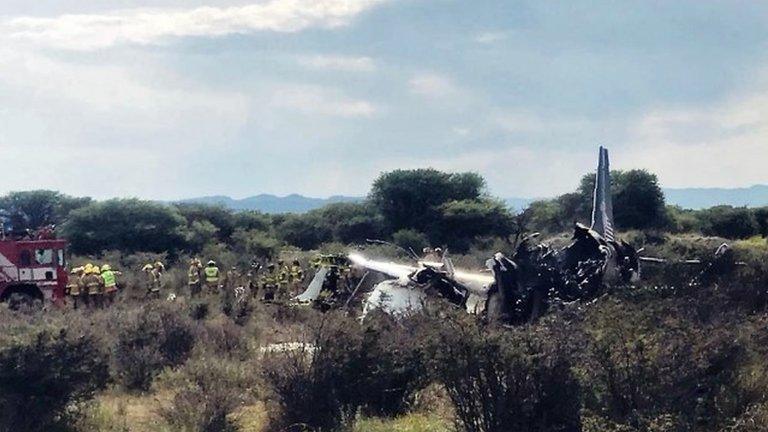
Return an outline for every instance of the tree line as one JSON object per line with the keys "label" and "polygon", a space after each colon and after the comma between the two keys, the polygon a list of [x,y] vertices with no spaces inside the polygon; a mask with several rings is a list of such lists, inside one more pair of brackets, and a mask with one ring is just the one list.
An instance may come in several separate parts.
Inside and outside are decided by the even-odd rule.
{"label": "tree line", "polygon": [[[508,239],[521,231],[568,232],[575,221],[589,222],[595,176],[589,173],[583,177],[576,191],[552,199],[536,201],[520,214],[515,214],[500,200],[489,195],[484,178],[475,173],[447,173],[432,169],[387,171],[376,179],[366,199],[356,203],[336,203],[302,214],[266,214],[256,211],[232,211],[222,207],[200,204],[169,204],[130,198],[99,201],[42,190],[10,193],[0,198],[0,214],[7,231],[22,232],[51,224],[56,224],[59,235],[69,240],[72,252],[78,254],[97,254],[111,249],[126,253],[141,252],[198,253],[210,245],[223,245],[238,253],[271,257],[280,247],[288,245],[308,250],[330,242],[346,244],[364,243],[368,239],[388,240],[417,251],[426,246],[444,246],[460,253],[488,239]],[[612,171],[615,221],[619,230],[654,230],[670,232],[697,232],[707,235],[737,238],[768,235],[768,207],[756,208],[721,206],[695,211],[667,205],[656,176],[644,170]]]}

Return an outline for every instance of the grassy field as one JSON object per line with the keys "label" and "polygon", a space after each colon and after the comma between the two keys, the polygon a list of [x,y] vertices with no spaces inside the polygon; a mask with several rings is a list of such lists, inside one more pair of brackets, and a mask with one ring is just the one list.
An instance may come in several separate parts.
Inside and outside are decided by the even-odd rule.
{"label": "grassy field", "polygon": [[[735,242],[737,257],[747,265],[697,280],[700,269],[671,264],[644,270],[645,281],[637,286],[615,287],[592,303],[556,304],[547,316],[535,323],[513,328],[491,326],[449,307],[431,305],[424,314],[397,321],[385,316],[373,316],[361,325],[355,313],[329,312],[249,301],[233,305],[215,295],[193,300],[184,296],[182,268],[171,268],[167,290],[180,294],[175,302],[142,300],[141,274],[126,270],[122,280],[127,284],[115,306],[102,310],[0,310],[0,430],[59,431],[326,431],[373,432],[384,431],[491,432],[511,430],[614,431],[758,431],[768,412],[768,315],[766,309],[768,247],[763,238]],[[672,236],[661,240],[637,233],[635,241],[646,244],[648,252],[661,257],[702,257],[722,240]],[[480,261],[487,252],[479,250],[455,260],[468,266]],[[290,350],[265,350],[269,345],[301,341]],[[130,257],[111,257],[116,262],[141,261]]]}

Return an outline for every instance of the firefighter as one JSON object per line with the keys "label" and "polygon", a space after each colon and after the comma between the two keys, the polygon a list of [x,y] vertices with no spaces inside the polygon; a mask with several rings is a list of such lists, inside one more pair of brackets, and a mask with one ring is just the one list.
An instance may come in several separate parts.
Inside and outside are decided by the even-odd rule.
{"label": "firefighter", "polygon": [[257,296],[259,284],[258,274],[261,268],[261,264],[255,259],[251,261],[250,268],[247,274],[248,282],[248,287],[250,291],[253,298]]}
{"label": "firefighter", "polygon": [[210,293],[216,293],[219,287],[220,271],[216,264],[216,262],[210,259],[204,269],[206,287]]}
{"label": "firefighter", "polygon": [[240,281],[241,275],[236,266],[232,266],[230,270],[225,274],[225,281],[224,285],[226,289],[232,291],[240,285]]}
{"label": "firefighter", "polygon": [[304,278],[304,272],[298,260],[293,260],[290,270],[289,274],[291,286],[292,294],[298,295],[302,290],[302,285]]}
{"label": "firefighter", "polygon": [[286,265],[282,259],[279,259],[277,265],[277,288],[276,299],[283,300],[287,295],[288,291],[288,287],[290,283],[290,268]]}
{"label": "firefighter", "polygon": [[109,305],[113,304],[115,299],[118,288],[117,289],[116,276],[122,273],[113,271],[109,264],[104,264],[101,269],[101,277],[103,281],[104,287],[104,296],[103,296],[105,305]]}
{"label": "firefighter", "polygon": [[190,266],[188,272],[188,285],[191,297],[195,297],[199,295],[201,290],[201,276],[202,264],[198,258],[193,258],[190,262]]}
{"label": "firefighter", "polygon": [[264,294],[263,295],[263,301],[267,302],[271,302],[275,299],[275,295],[277,290],[278,282],[278,272],[274,263],[268,263],[266,272],[261,276],[260,286],[261,290]]}
{"label": "firefighter", "polygon": [[84,277],[84,283],[89,300],[88,301],[91,308],[98,308],[102,307],[102,302],[104,282],[100,274],[99,267],[97,266],[91,265]]}
{"label": "firefighter", "polygon": [[148,263],[143,266],[141,270],[145,275],[145,279],[146,297],[152,296],[153,280],[153,273],[152,275],[153,268],[152,264]]}
{"label": "firefighter", "polygon": [[79,305],[79,301],[81,296],[82,278],[84,274],[85,268],[81,266],[72,269],[68,284],[66,288],[67,290],[67,294],[72,297],[74,309],[78,309]]}
{"label": "firefighter", "polygon": [[164,283],[164,277],[165,267],[163,263],[157,260],[153,266],[151,273],[152,277],[152,283],[151,292],[152,296],[156,298],[160,298],[160,293]]}

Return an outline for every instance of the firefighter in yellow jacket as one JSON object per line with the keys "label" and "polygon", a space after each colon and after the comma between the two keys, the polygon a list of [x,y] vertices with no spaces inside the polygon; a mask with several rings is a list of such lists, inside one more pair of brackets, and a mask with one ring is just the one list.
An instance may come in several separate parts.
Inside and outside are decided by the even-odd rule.
{"label": "firefighter in yellow jacket", "polygon": [[299,261],[294,259],[289,271],[289,278],[291,286],[291,291],[293,295],[297,295],[301,293],[302,289],[302,285],[304,280],[304,272]]}
{"label": "firefighter in yellow jacket", "polygon": [[279,273],[274,263],[269,263],[265,272],[262,274],[260,282],[260,288],[263,293],[263,301],[267,302],[271,302],[275,300],[276,292],[278,288],[279,277]]}
{"label": "firefighter in yellow jacket", "polygon": [[188,285],[190,292],[190,296],[194,297],[200,294],[201,288],[201,276],[202,264],[198,258],[193,258],[190,262],[190,266],[188,270]]}
{"label": "firefighter in yellow jacket", "polygon": [[120,275],[121,273],[113,270],[109,264],[104,264],[101,269],[101,277],[103,281],[104,287],[104,303],[107,305],[111,305],[114,301],[118,289],[117,286],[116,276]]}
{"label": "firefighter in yellow jacket", "polygon": [[220,277],[220,271],[216,264],[216,261],[210,260],[207,264],[203,271],[205,277],[205,281],[207,289],[209,293],[214,294],[218,292]]}
{"label": "firefighter in yellow jacket", "polygon": [[71,297],[73,301],[73,305],[74,309],[78,309],[82,292],[82,280],[84,273],[85,269],[81,266],[72,269],[70,275],[68,283],[66,288],[67,290],[67,294]]}
{"label": "firefighter in yellow jacket", "polygon": [[89,300],[88,301],[91,308],[100,308],[103,303],[102,299],[103,293],[104,282],[100,274],[99,267],[91,265],[87,271],[83,281],[86,289]]}
{"label": "firefighter in yellow jacket", "polygon": [[151,272],[152,280],[152,285],[151,292],[154,297],[160,298],[160,291],[163,286],[164,282],[164,277],[165,267],[163,263],[159,261],[156,261]]}

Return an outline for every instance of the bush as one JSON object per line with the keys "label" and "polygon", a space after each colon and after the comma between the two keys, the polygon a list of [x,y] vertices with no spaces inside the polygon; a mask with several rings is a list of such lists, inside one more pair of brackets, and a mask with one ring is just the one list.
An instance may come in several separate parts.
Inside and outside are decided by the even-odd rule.
{"label": "bush", "polygon": [[246,371],[242,364],[229,362],[216,358],[204,358],[187,363],[175,376],[173,388],[177,390],[170,407],[160,408],[159,413],[174,430],[184,432],[225,432],[238,430],[231,416],[236,409],[255,400],[255,383],[253,374]]}
{"label": "bush", "polygon": [[415,345],[406,340],[408,335],[391,323],[384,321],[361,328],[358,323],[342,316],[328,315],[322,322],[313,326],[313,334],[309,342],[294,349],[266,355],[264,372],[266,380],[273,388],[281,413],[280,426],[288,430],[299,430],[303,427],[321,430],[332,430],[351,420],[356,413],[379,415],[394,415],[404,412],[412,395],[424,385],[424,370],[418,352],[412,349]]}
{"label": "bush", "polygon": [[717,320],[710,325],[699,323],[692,317],[705,316],[706,307],[676,300],[663,301],[657,299],[654,304],[639,302],[627,304],[613,300],[606,301],[595,310],[589,324],[591,340],[583,365],[587,394],[585,405],[588,410],[602,413],[611,421],[642,430],[652,430],[654,424],[664,421],[678,426],[661,430],[692,430],[697,426],[710,428],[743,410],[744,394],[739,385],[736,371],[743,360],[741,341]]}
{"label": "bush", "polygon": [[0,431],[26,431],[31,432],[65,430],[78,416],[82,404],[91,399],[96,391],[105,387],[109,377],[107,356],[99,349],[95,340],[90,336],[71,338],[63,331],[54,337],[49,332],[39,332],[30,343],[18,342],[0,352]]}
{"label": "bush", "polygon": [[718,206],[700,211],[696,214],[701,224],[703,234],[735,239],[741,239],[750,237],[760,233],[760,226],[752,210],[745,207]]}
{"label": "bush", "polygon": [[115,351],[116,368],[121,382],[127,389],[148,390],[155,376],[165,367],[178,365],[186,361],[194,345],[194,333],[189,319],[177,311],[172,309],[173,305],[159,304],[152,304],[144,307],[124,323],[118,334],[118,339]]}
{"label": "bush", "polygon": [[413,229],[402,229],[393,234],[393,242],[397,245],[407,250],[409,249],[418,254],[422,251],[423,248],[428,247],[430,243],[426,235]]}
{"label": "bush", "polygon": [[578,383],[571,371],[571,362],[558,348],[551,338],[543,337],[530,329],[506,329],[484,328],[471,317],[453,315],[436,327],[436,334],[427,338],[431,342],[428,356],[434,377],[445,387],[454,406],[460,428],[466,432],[547,431],[580,431],[580,392]]}

